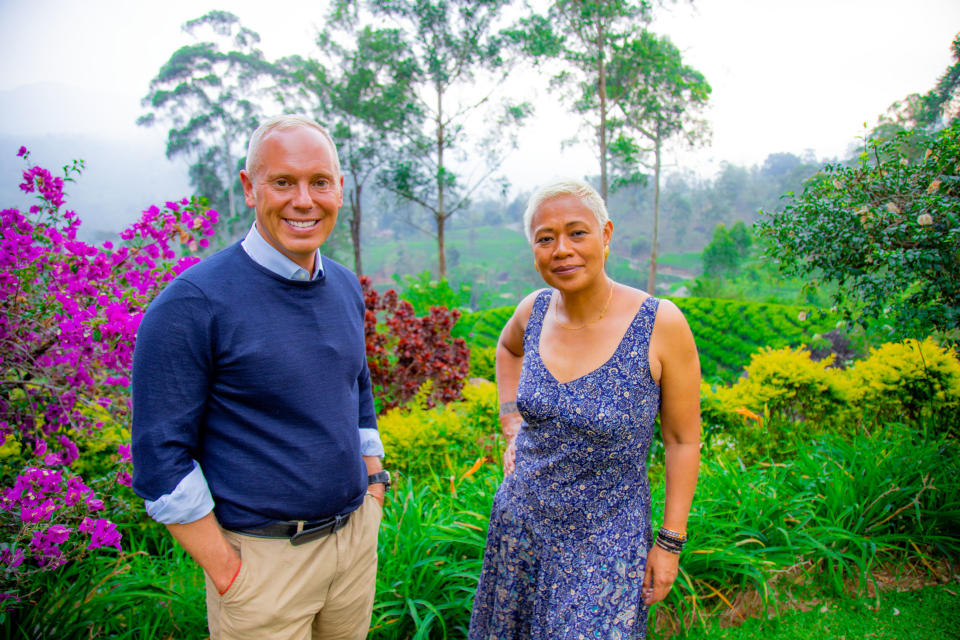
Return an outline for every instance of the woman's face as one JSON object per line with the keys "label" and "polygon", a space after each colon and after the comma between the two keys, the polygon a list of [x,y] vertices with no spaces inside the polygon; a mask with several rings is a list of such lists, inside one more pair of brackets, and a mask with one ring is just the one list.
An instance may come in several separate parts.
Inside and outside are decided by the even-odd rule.
{"label": "woman's face", "polygon": [[604,273],[604,250],[611,237],[613,224],[609,220],[602,228],[592,211],[576,196],[564,195],[547,200],[536,209],[531,221],[532,242],[535,264],[540,275],[548,285],[562,291],[576,291],[589,285],[600,275]]}

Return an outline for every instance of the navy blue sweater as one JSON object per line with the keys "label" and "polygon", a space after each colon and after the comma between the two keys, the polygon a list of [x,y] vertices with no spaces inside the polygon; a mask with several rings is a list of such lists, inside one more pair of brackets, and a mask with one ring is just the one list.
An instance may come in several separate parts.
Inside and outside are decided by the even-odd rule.
{"label": "navy blue sweater", "polygon": [[313,520],[351,511],[361,505],[367,486],[366,469],[360,454],[359,428],[377,427],[364,344],[364,308],[359,281],[348,269],[325,257],[323,277],[303,282],[286,279],[255,263],[237,243],[183,272],[150,305],[139,328],[133,362],[133,489],[148,501],[170,493],[199,461],[215,502],[215,513],[222,526],[233,529],[257,527],[276,520]]}

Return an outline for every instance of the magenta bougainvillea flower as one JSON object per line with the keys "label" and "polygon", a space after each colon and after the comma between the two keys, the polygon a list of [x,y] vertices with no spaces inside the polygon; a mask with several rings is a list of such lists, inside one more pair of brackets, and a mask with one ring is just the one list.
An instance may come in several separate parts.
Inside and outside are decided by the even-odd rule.
{"label": "magenta bougainvillea flower", "polygon": [[[14,472],[12,482],[0,488],[0,523],[9,523],[0,529],[0,611],[15,601],[18,580],[37,568],[48,569],[98,549],[122,549],[122,536],[113,522],[93,514],[104,511],[110,491],[94,492],[73,468],[88,449],[98,456],[112,456],[101,448],[106,424],[114,434],[128,424],[130,408],[129,377],[136,332],[146,306],[170,279],[200,260],[190,253],[208,245],[219,216],[189,198],[146,208],[139,220],[119,234],[119,240],[95,245],[78,239],[81,217],[65,208],[65,188],[83,168],[80,162],[66,166],[63,176],[55,176],[40,165],[24,169],[19,190],[38,199],[25,213],[18,208],[0,209],[0,381],[0,444],[14,440],[20,453],[4,457],[4,466]],[[126,443],[117,446],[116,491],[130,491],[130,448]],[[16,155],[29,160],[29,151],[21,146]]]}

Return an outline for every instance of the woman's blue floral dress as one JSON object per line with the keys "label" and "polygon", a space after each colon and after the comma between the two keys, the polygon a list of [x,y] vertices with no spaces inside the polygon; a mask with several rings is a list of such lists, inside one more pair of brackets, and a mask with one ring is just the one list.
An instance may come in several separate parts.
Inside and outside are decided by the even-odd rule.
{"label": "woman's blue floral dress", "polygon": [[601,367],[571,382],[559,383],[543,364],[539,352],[540,333],[552,292],[545,290],[537,296],[524,335],[524,357],[516,402],[525,422],[516,440],[516,471],[501,484],[494,500],[482,570],[470,624],[469,640],[499,640],[512,639],[557,640],[587,638],[632,639],[645,638],[647,609],[642,603],[641,590],[647,552],[651,545],[650,502],[646,465],[655,419],[660,407],[660,389],[649,374],[648,345],[658,304],[656,297],[645,300],[613,356]]}

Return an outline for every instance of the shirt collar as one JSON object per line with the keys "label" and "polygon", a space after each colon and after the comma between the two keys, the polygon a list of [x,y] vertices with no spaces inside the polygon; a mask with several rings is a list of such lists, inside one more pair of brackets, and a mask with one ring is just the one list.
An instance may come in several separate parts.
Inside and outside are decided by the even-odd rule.
{"label": "shirt collar", "polygon": [[315,280],[323,275],[322,257],[318,247],[315,259],[316,270],[312,277],[309,273],[267,242],[259,232],[254,222],[245,238],[240,244],[251,259],[276,274],[288,279],[303,281],[308,280]]}

